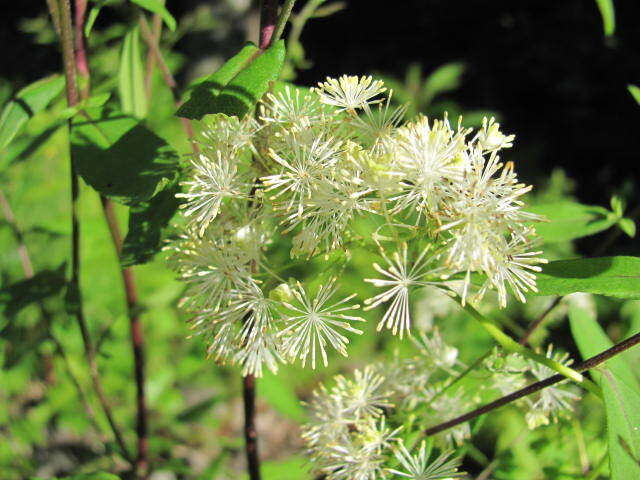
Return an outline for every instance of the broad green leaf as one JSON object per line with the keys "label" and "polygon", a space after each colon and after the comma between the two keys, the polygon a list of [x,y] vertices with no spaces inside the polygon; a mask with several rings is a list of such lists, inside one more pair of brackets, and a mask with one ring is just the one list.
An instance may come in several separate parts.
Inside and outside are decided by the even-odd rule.
{"label": "broad green leaf", "polygon": [[143,118],[146,114],[148,105],[144,85],[144,73],[140,49],[140,37],[139,28],[136,26],[125,35],[121,51],[118,81],[118,88],[121,104],[122,111],[133,115],[138,118]]}
{"label": "broad green leaf", "polygon": [[167,26],[171,31],[175,31],[177,24],[176,20],[169,12],[166,8],[163,0],[132,0],[132,2],[149,11],[160,15]]}
{"label": "broad green leaf", "polygon": [[260,51],[254,44],[250,43],[242,48],[240,52],[230,59],[219,69],[211,75],[200,80],[191,92],[190,97],[177,111],[177,116],[193,119],[201,119],[205,114],[216,113],[215,98],[220,94],[222,90],[233,78],[258,55]]}
{"label": "broad green leaf", "polygon": [[123,244],[121,255],[121,262],[123,266],[128,266],[145,263],[151,260],[156,253],[161,249],[164,238],[163,233],[179,206],[179,202],[175,195],[179,192],[178,182],[174,182],[149,200],[130,207],[129,218],[129,229]]}
{"label": "broad green leaf", "polygon": [[73,158],[78,172],[86,183],[102,194],[126,204],[136,204],[148,200],[176,179],[178,171],[178,155],[166,142],[135,119],[119,112],[111,112],[106,115],[94,110],[87,112],[90,117],[76,116],[72,124],[71,138]]}
{"label": "broad green leaf", "polygon": [[[602,388],[605,404],[611,475],[612,480],[626,480],[632,478],[640,478],[640,399],[640,386],[623,354],[609,359],[603,366],[591,371],[592,375]],[[583,358],[591,357],[609,348],[613,345],[592,314],[581,308],[572,305],[569,312],[571,328],[574,338]]]}
{"label": "broad green leaf", "polygon": [[605,230],[616,224],[618,218],[606,209],[602,207],[585,205],[570,201],[560,201],[531,206],[526,210],[545,217],[549,222],[540,222],[535,224],[536,231],[546,243],[564,242],[595,234]]}
{"label": "broad green leaf", "polygon": [[638,104],[640,104],[640,89],[637,85],[629,84],[627,87],[630,94],[631,94]]}
{"label": "broad green leaf", "polygon": [[57,294],[62,291],[66,284],[65,273],[65,264],[61,264],[56,270],[43,270],[37,273],[32,277],[6,286],[0,290],[0,305],[4,314],[8,317],[14,316],[27,306],[33,303],[38,302]]}
{"label": "broad green leaf", "polygon": [[608,36],[613,35],[615,31],[615,12],[613,4],[613,0],[596,0],[596,2],[602,18],[604,31],[605,35]]}
{"label": "broad green leaf", "polygon": [[54,75],[31,84],[18,92],[15,97],[6,104],[0,117],[0,150],[4,149],[11,141],[29,119],[42,110],[61,92],[65,84],[64,76]]}
{"label": "broad green leaf", "polygon": [[439,67],[426,78],[423,88],[423,93],[424,101],[428,103],[436,96],[441,93],[457,89],[460,85],[461,78],[465,70],[465,64],[458,62],[452,62]]}
{"label": "broad green leaf", "polygon": [[640,258],[628,256],[617,256],[613,257],[605,257],[554,261],[544,266],[542,272],[537,275],[538,295],[565,295],[576,292],[584,292],[628,299],[640,299]]}
{"label": "broad green leaf", "polygon": [[242,116],[253,108],[257,102],[269,88],[270,83],[276,81],[284,63],[285,51],[284,41],[281,40],[263,52],[250,44],[244,47],[242,51],[230,60],[219,70],[213,75],[196,86],[189,99],[178,111],[176,115],[192,119],[199,119],[206,114],[221,113],[228,115]]}
{"label": "broad green leaf", "polygon": [[279,40],[255,59],[226,85],[215,101],[217,112],[240,117],[249,112],[267,91],[270,84],[278,79],[285,57],[285,45],[284,40]]}

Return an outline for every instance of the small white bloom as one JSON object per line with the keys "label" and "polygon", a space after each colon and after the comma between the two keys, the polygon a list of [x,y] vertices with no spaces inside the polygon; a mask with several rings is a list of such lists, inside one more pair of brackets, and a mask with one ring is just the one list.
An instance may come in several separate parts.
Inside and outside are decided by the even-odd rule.
{"label": "small white bloom", "polygon": [[282,337],[282,350],[286,357],[302,360],[302,366],[306,364],[307,359],[310,355],[312,368],[316,368],[316,356],[319,350],[324,366],[328,364],[326,346],[329,345],[342,355],[347,357],[346,346],[349,342],[348,338],[337,330],[341,329],[358,334],[362,334],[361,330],[356,329],[350,325],[348,321],[365,321],[360,317],[347,315],[343,312],[359,308],[359,305],[344,305],[354,298],[355,294],[349,296],[333,304],[327,304],[336,291],[335,279],[331,279],[328,283],[320,287],[315,297],[312,300],[299,282],[292,289],[292,293],[297,301],[297,306],[285,301],[284,306],[293,313],[284,319],[287,327],[278,334]]}
{"label": "small white bloom", "polygon": [[246,198],[249,188],[247,183],[238,172],[237,160],[223,155],[221,151],[216,151],[214,157],[199,153],[191,162],[193,173],[190,180],[180,184],[188,188],[186,193],[178,193],[175,197],[188,199],[186,203],[180,206],[184,211],[184,215],[192,218],[191,223],[198,226],[198,231],[201,236],[208,226],[217,216],[224,201],[228,199],[237,199]]}
{"label": "small white bloom", "polygon": [[386,89],[383,82],[379,80],[375,80],[370,76],[366,77],[350,76],[344,75],[337,79],[328,77],[325,82],[319,82],[318,87],[312,90],[318,94],[322,103],[338,107],[338,111],[345,110],[353,111],[360,108],[363,108],[365,104],[372,103],[371,99],[384,92]]}
{"label": "small white bloom", "polygon": [[377,372],[373,366],[369,365],[362,370],[356,370],[354,373],[354,379],[350,380],[341,375],[336,377],[336,386],[333,393],[342,397],[344,404],[344,412],[349,415],[353,415],[357,419],[368,416],[376,417],[382,414],[382,408],[389,408],[393,406],[389,400],[392,392],[388,390],[383,376]]}
{"label": "small white bloom", "polygon": [[482,123],[482,129],[478,132],[477,141],[483,150],[490,152],[512,147],[515,135],[504,135],[500,130],[500,124],[496,122],[492,116],[488,121],[485,116]]}
{"label": "small white bloom", "polygon": [[434,276],[440,269],[434,266],[435,257],[428,255],[431,246],[425,247],[415,260],[411,261],[408,256],[408,248],[406,242],[402,242],[401,253],[394,252],[390,259],[382,250],[382,254],[388,265],[386,271],[376,263],[373,264],[374,268],[386,278],[380,279],[365,279],[365,281],[371,283],[375,286],[386,288],[386,291],[364,301],[366,311],[391,300],[391,303],[377,327],[378,332],[385,327],[391,329],[394,336],[398,331],[401,339],[405,330],[409,332],[411,321],[409,294],[411,288],[433,285],[434,281],[426,281],[429,275]]}
{"label": "small white bloom", "polygon": [[453,452],[449,451],[442,452],[441,454],[432,460],[430,460],[431,452],[426,446],[426,442],[422,441],[418,452],[413,456],[409,451],[401,440],[394,449],[394,454],[404,470],[388,469],[389,472],[404,478],[408,478],[414,480],[449,480],[457,478],[464,478],[466,474],[457,470],[460,463],[460,458],[452,458]]}

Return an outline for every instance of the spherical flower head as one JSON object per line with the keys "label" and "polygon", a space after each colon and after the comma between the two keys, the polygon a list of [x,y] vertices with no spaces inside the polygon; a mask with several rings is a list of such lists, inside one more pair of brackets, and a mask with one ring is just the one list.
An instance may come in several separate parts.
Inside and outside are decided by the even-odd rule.
{"label": "spherical flower head", "polygon": [[339,79],[327,77],[326,82],[320,82],[317,88],[313,89],[319,96],[321,102],[325,104],[337,107],[338,111],[353,111],[363,108],[366,104],[377,103],[377,101],[372,101],[372,99],[385,91],[384,82],[379,80],[375,80],[370,76],[364,77],[342,75]]}
{"label": "spherical flower head", "polygon": [[197,227],[199,235],[202,236],[209,225],[218,215],[225,200],[246,198],[249,189],[246,180],[238,173],[237,159],[225,156],[221,151],[199,153],[191,162],[192,174],[190,180],[180,183],[187,189],[186,193],[177,193],[176,197],[188,200],[180,206],[184,215],[189,218],[192,224]]}
{"label": "spherical flower head", "polygon": [[362,335],[362,330],[355,329],[349,322],[356,321],[364,321],[362,317],[348,315],[344,312],[360,308],[359,305],[346,305],[356,294],[351,295],[335,303],[328,303],[336,290],[335,283],[336,279],[334,278],[320,287],[315,297],[311,298],[299,282],[292,288],[292,293],[297,301],[293,303],[283,302],[284,307],[291,312],[283,319],[287,326],[278,334],[282,339],[282,351],[284,356],[293,360],[301,359],[303,367],[311,356],[311,365],[314,370],[316,366],[316,355],[320,353],[324,366],[328,366],[327,345],[331,346],[343,356],[347,356],[346,346],[349,342],[348,338],[338,330],[343,330]]}

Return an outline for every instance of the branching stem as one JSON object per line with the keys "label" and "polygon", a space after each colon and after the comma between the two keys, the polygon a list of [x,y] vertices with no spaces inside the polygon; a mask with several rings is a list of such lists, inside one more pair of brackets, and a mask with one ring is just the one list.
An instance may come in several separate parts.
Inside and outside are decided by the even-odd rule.
{"label": "branching stem", "polygon": [[[517,391],[505,396],[467,413],[448,421],[426,429],[425,434],[429,436],[446,430],[468,421],[479,416],[550,386],[566,380],[565,375],[557,374],[543,380],[532,384]],[[583,372],[593,368],[603,363],[609,359],[627,350],[640,343],[640,333],[631,337],[598,354],[575,366],[575,370],[579,372]]]}

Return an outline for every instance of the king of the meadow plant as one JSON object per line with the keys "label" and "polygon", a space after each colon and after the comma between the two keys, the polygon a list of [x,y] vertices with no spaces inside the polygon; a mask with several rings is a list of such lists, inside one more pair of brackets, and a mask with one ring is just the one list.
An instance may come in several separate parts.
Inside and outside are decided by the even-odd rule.
{"label": "king of the meadow plant", "polygon": [[[351,249],[369,249],[380,257],[371,266],[371,278],[363,278],[381,291],[363,302],[366,309],[380,308],[379,331],[386,327],[401,338],[411,330],[410,295],[416,290],[430,285],[460,299],[461,303],[481,300],[488,290],[496,290],[500,306],[506,306],[509,290],[519,300],[525,302],[524,292],[536,290],[536,273],[544,261],[537,246],[533,223],[541,218],[524,210],[522,196],[532,188],[518,181],[513,162],[501,160],[502,151],[511,147],[514,136],[504,134],[494,119],[485,119],[477,132],[463,126],[461,118],[453,127],[448,118],[433,120],[423,116],[403,121],[405,107],[392,107],[383,82],[369,77],[342,76],[306,90],[288,86],[263,97],[255,116],[209,116],[202,120],[198,144],[184,188],[182,210],[187,225],[180,238],[172,244],[171,264],[189,286],[181,304],[194,313],[194,327],[209,338],[209,351],[217,360],[241,365],[245,374],[261,375],[265,365],[275,372],[279,363],[298,360],[315,368],[320,361],[326,366],[331,348],[346,357],[350,334],[361,334],[354,295],[336,280],[349,261]],[[328,259],[325,280],[315,289],[307,278],[288,278],[289,265],[270,256],[269,247],[276,240],[290,242],[293,263],[302,264],[318,256]]]}

